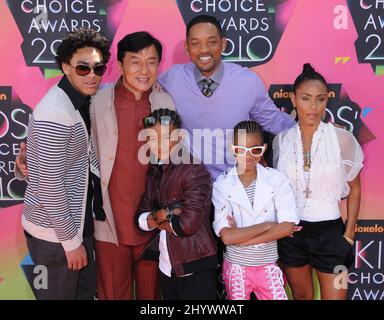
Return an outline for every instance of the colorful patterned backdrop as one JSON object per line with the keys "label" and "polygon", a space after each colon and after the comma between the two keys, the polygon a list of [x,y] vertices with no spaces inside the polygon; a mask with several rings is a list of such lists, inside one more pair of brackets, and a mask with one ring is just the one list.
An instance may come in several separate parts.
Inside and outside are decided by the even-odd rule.
{"label": "colorful patterned backdrop", "polygon": [[292,82],[300,72],[304,62],[310,62],[326,77],[331,85],[331,92],[327,115],[327,120],[333,121],[351,130],[362,144],[365,156],[365,165],[362,175],[362,203],[355,252],[356,260],[349,277],[350,286],[349,295],[350,299],[384,299],[384,276],[382,264],[383,257],[384,207],[383,191],[384,171],[381,164],[384,154],[384,104],[383,100],[384,80],[384,0],[378,0],[263,0],[38,0],[0,0],[0,299],[34,299],[25,275],[28,270],[27,252],[20,222],[24,184],[13,179],[14,159],[18,151],[18,145],[25,137],[29,114],[48,88],[57,82],[59,74],[53,62],[54,53],[61,37],[74,27],[82,26],[100,28],[112,41],[111,49],[113,58],[104,77],[104,82],[111,82],[119,76],[116,60],[116,43],[127,33],[142,30],[148,31],[161,40],[164,46],[164,58],[159,71],[165,70],[173,64],[189,61],[184,51],[185,23],[194,15],[207,12],[220,18],[230,41],[224,59],[245,65],[260,75],[276,104],[287,111],[291,108],[289,97]]}

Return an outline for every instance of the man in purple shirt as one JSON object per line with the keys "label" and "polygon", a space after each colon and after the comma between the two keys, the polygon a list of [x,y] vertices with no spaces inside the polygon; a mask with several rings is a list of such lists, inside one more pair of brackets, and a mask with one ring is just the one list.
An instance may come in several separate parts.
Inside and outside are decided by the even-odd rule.
{"label": "man in purple shirt", "polygon": [[227,41],[223,34],[219,21],[214,17],[206,15],[201,15],[194,18],[188,23],[186,34],[186,50],[191,59],[191,63],[175,65],[158,77],[158,81],[165,90],[171,94],[183,124],[189,135],[189,143],[192,153],[204,163],[214,179],[222,172],[233,165],[233,159],[227,147],[232,137],[231,130],[239,121],[252,119],[259,123],[265,131],[276,134],[293,126],[295,122],[289,115],[279,110],[269,96],[261,79],[253,72],[236,64],[222,61],[221,54],[225,49]]}

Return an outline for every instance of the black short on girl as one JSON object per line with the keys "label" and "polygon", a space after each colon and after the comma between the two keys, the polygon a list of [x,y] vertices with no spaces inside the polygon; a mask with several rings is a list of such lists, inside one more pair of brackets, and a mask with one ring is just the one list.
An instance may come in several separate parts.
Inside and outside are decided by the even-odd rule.
{"label": "black short on girl", "polygon": [[345,226],[342,219],[340,219],[326,221],[314,222],[301,221],[299,225],[303,227],[301,231],[295,233],[293,238],[287,237],[278,241],[278,245],[279,261],[289,267],[301,267],[305,265],[310,264],[315,270],[326,273],[339,273],[334,269],[338,266],[344,266],[349,269],[354,259],[352,247],[344,238]]}

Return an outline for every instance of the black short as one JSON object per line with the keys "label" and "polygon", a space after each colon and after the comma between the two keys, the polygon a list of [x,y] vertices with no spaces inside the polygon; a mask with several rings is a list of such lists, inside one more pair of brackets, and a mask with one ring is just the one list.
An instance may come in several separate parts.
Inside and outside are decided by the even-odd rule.
{"label": "black short", "polygon": [[342,219],[340,219],[326,221],[314,222],[301,221],[299,225],[303,227],[301,231],[295,233],[293,238],[287,237],[278,241],[278,250],[280,262],[289,267],[300,267],[309,264],[315,269],[321,272],[330,273],[334,273],[337,266],[344,266],[349,269],[354,259],[352,247],[344,238],[345,226]]}

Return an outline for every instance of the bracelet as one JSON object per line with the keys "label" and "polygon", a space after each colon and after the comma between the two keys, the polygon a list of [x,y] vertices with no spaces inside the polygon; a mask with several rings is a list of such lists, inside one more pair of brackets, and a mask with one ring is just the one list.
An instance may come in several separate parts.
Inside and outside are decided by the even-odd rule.
{"label": "bracelet", "polygon": [[354,245],[354,240],[351,239],[345,235],[343,236],[346,241],[352,246]]}

